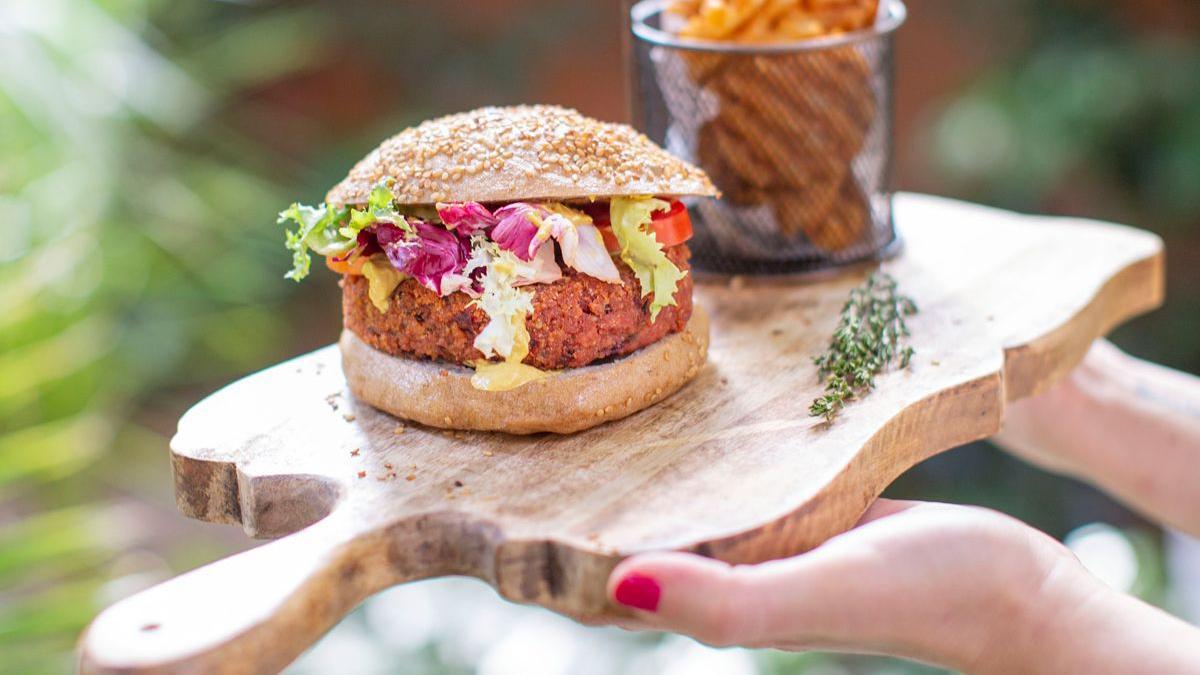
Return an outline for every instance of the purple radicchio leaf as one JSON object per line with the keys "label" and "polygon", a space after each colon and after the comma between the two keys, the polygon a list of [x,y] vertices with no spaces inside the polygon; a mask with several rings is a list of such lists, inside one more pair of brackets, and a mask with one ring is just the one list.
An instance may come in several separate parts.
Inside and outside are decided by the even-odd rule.
{"label": "purple radicchio leaf", "polygon": [[493,214],[484,206],[477,202],[461,202],[459,203],[438,203],[436,207],[438,214],[446,228],[464,234],[468,235],[477,231],[485,231],[495,226],[498,222],[497,216]]}

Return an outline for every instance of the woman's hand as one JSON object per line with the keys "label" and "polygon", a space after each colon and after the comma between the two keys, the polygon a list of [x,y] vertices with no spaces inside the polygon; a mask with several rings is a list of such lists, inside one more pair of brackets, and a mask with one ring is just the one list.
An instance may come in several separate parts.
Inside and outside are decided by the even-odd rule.
{"label": "woman's hand", "polygon": [[1008,517],[985,509],[940,504],[879,500],[854,529],[799,557],[751,566],[732,566],[690,554],[670,553],[637,555],[621,563],[610,577],[609,594],[616,602],[634,608],[635,618],[626,627],[682,632],[709,644],[864,652],[900,656],[972,672],[1169,672],[1182,666],[1200,669],[1200,632],[1144,604],[1103,587],[1059,542]]}
{"label": "woman's hand", "polygon": [[1080,365],[1061,383],[1037,397],[1013,403],[1007,408],[1004,431],[994,439],[1001,447],[1044,468],[1092,482],[1152,518],[1198,536],[1200,531],[1200,379],[1128,356],[1103,339],[1094,345]]}

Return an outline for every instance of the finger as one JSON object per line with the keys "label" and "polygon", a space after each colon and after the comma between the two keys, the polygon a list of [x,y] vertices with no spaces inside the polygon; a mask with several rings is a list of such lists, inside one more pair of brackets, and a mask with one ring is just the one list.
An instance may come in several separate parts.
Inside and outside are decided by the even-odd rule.
{"label": "finger", "polygon": [[857,527],[876,520],[898,514],[920,505],[922,502],[906,500],[895,500],[880,498],[873,503],[862,516],[856,525]]}
{"label": "finger", "polygon": [[913,510],[937,506],[916,502],[881,500],[864,513],[862,528],[845,533],[804,555],[755,565],[735,566],[690,554],[659,553],[634,556],[620,563],[610,576],[608,593],[614,601],[634,610],[635,620],[657,629],[685,633],[712,645],[784,645],[796,648],[832,648],[848,646],[869,650],[896,637],[896,631],[920,630],[922,603],[912,602],[910,572],[911,555],[898,559],[883,553],[863,532],[894,528],[879,521]]}
{"label": "finger", "polygon": [[691,635],[707,643],[716,645],[749,644],[757,638],[759,617],[741,582],[741,574],[728,564],[699,556],[682,553],[652,553],[632,557],[619,564],[610,577],[608,590],[610,599],[635,611],[634,620],[648,627]]}

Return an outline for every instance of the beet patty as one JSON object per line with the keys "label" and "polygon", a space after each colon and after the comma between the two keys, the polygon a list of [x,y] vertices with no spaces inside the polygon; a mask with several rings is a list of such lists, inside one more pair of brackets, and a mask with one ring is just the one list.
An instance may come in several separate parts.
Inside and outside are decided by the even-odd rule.
{"label": "beet patty", "polygon": [[[622,284],[611,284],[564,267],[562,279],[550,284],[536,284],[524,288],[533,293],[533,313],[527,319],[531,350],[524,363],[546,370],[581,367],[606,358],[626,355],[683,329],[691,316],[693,283],[690,274],[680,281],[674,295],[677,305],[663,308],[652,324],[649,313],[650,296],[642,298],[639,284],[631,268],[616,260]],[[482,354],[472,346],[475,338],[489,322],[485,312],[469,304],[472,299],[460,292],[441,297],[410,279],[400,284],[391,297],[389,309],[383,314],[369,301],[367,280],[360,276],[348,276],[342,281],[344,325],[374,348],[392,355],[464,363],[482,358]],[[687,270],[690,253],[685,244],[665,249],[666,256],[682,270]]]}

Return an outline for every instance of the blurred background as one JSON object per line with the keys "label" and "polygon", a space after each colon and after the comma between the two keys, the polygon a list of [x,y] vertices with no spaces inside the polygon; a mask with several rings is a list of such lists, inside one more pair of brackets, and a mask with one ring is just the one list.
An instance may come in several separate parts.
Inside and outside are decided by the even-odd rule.
{"label": "blurred background", "polygon": [[[602,119],[627,120],[622,0],[454,0],[396,3],[361,0],[3,0],[0,4],[0,672],[67,672],[78,633],[100,608],[138,589],[253,544],[238,529],[187,521],[175,511],[166,447],[181,411],[230,380],[335,340],[339,327],[336,279],[322,269],[303,286],[282,279],[289,263],[274,214],[293,199],[314,202],[382,137],[424,118],[486,104],[544,102],[565,104]],[[1152,229],[1167,240],[1170,280],[1166,307],[1119,330],[1113,340],[1133,353],[1195,374],[1200,367],[1200,2],[1182,0],[910,0],[910,20],[898,39],[898,188],[953,196],[1019,210],[1096,217]],[[584,628],[541,610],[510,605],[475,580],[440,580],[396,589],[370,600],[292,667],[295,673],[917,673],[931,669],[889,659],[709,649],[687,639]],[[933,459],[899,480],[890,495],[986,505],[1010,513],[1066,541],[1107,581],[1196,620],[1200,617],[1200,559],[1194,542],[1157,529],[1086,486],[1036,471],[981,443]]]}

